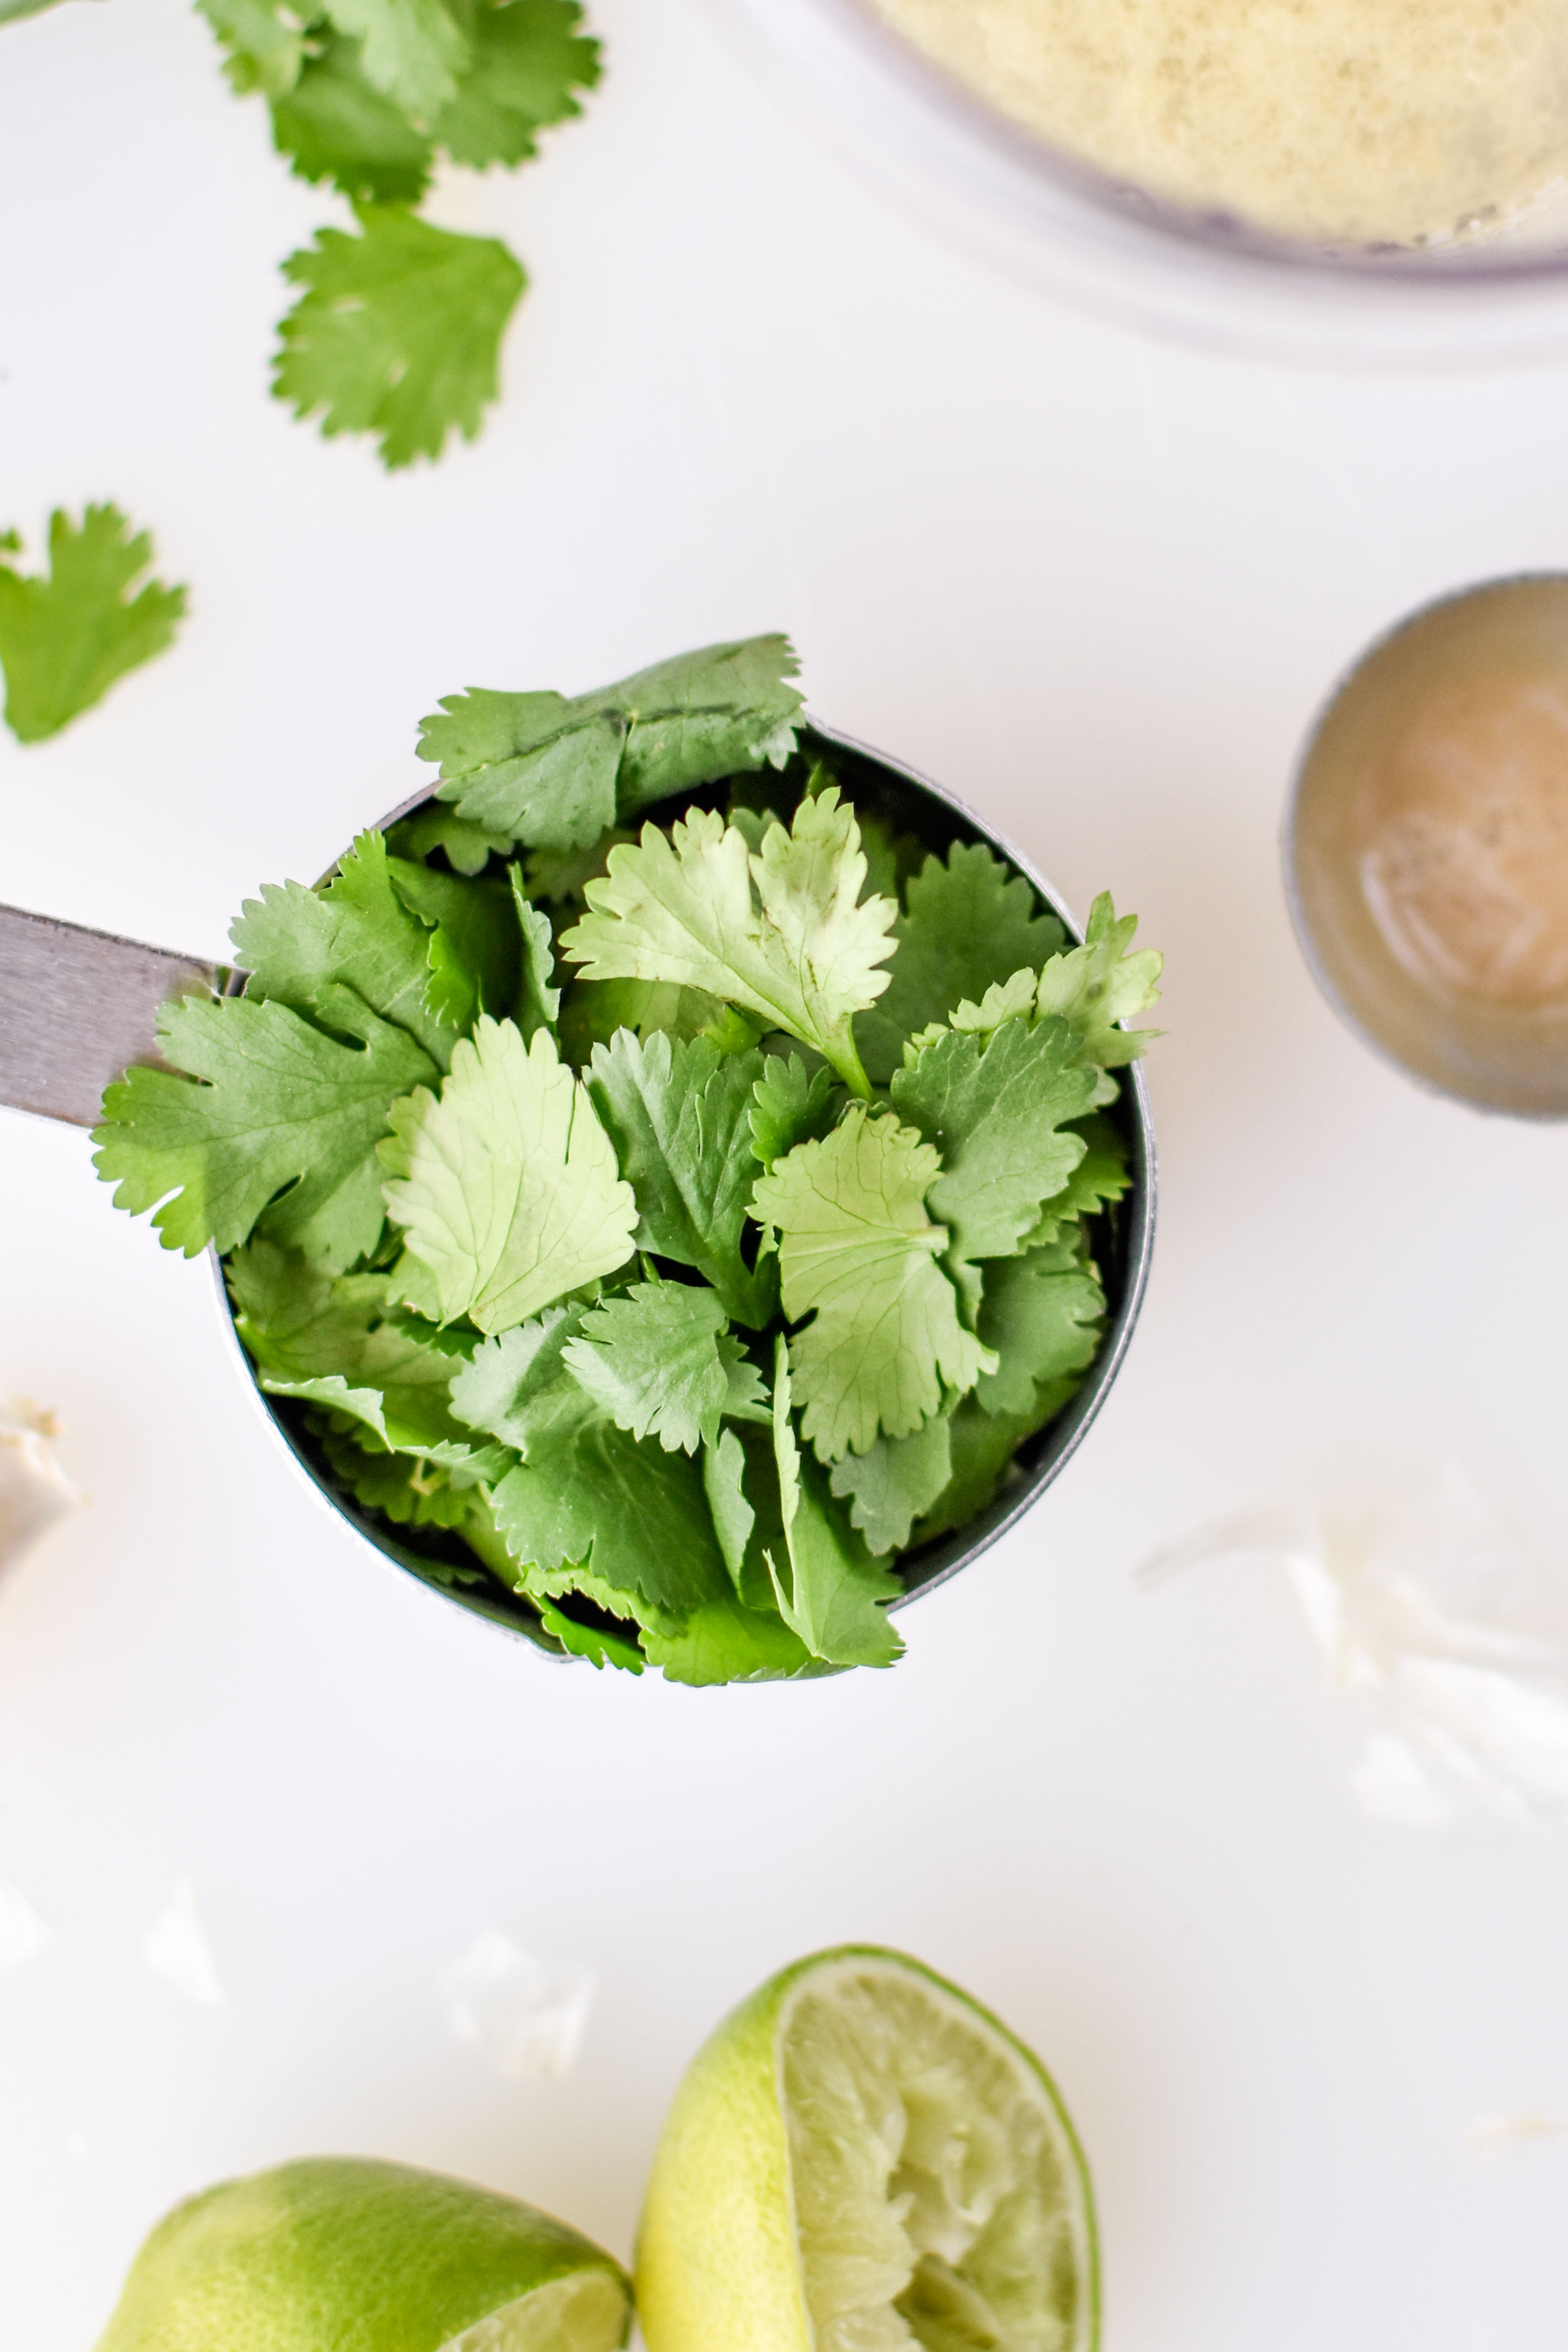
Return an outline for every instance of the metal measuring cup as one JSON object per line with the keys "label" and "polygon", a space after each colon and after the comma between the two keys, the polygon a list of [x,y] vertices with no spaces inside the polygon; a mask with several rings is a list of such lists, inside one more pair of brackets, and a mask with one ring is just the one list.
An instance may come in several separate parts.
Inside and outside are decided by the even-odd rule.
{"label": "metal measuring cup", "polygon": [[[155,1014],[168,997],[193,990],[236,993],[246,977],[240,971],[14,908],[0,907],[0,1103],[85,1127],[99,1123],[103,1089],[132,1062],[155,1060]],[[905,1557],[897,1570],[906,1587],[894,1610],[960,1572],[1015,1525],[1054,1481],[1083,1440],[1123,1363],[1146,1287],[1152,1245],[1156,1187],[1154,1142],[1146,1082],[1137,1064],[1121,1073],[1121,1091],[1110,1112],[1128,1147],[1131,1188],[1098,1223],[1097,1258],[1109,1305],[1104,1341],[1080,1388],[1063,1412],[1020,1447],[1014,1476],[975,1519]],[[462,1542],[437,1528],[398,1533],[339,1486],[306,1427],[304,1407],[265,1393],[238,1339],[216,1251],[209,1253],[226,1332],[251,1393],[319,1499],[384,1558],[447,1600],[558,1658],[567,1655],[545,1632],[531,1605],[484,1570]],[[918,772],[815,720],[801,730],[801,749],[830,751],[847,799],[878,813],[940,854],[955,842],[985,845],[1029,880],[1044,909],[1059,917],[1074,941],[1082,937],[1057,895],[1022,854],[952,794]],[[387,814],[383,830],[426,805],[431,796],[421,793]],[[682,807],[701,793],[679,795]]]}

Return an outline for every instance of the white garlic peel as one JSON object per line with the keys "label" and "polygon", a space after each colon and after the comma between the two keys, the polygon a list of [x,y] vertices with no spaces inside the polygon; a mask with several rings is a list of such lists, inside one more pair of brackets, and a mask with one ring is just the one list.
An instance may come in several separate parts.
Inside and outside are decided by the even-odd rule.
{"label": "white garlic peel", "polygon": [[84,1499],[55,1459],[50,1445],[57,1433],[53,1416],[23,1401],[0,1402],[0,1577],[12,1568],[49,1527]]}
{"label": "white garlic peel", "polygon": [[1407,1827],[1430,1827],[1468,1817],[1532,1823],[1568,1820],[1568,1570],[1535,1558],[1515,1539],[1464,1472],[1452,1467],[1433,1486],[1352,1514],[1308,1509],[1271,1510],[1212,1528],[1147,1564],[1150,1574],[1243,1553],[1269,1557],[1284,1566],[1336,1685],[1361,1715],[1366,1738],[1351,1786],[1370,1813]]}
{"label": "white garlic peel", "polygon": [[563,2078],[575,2063],[596,1990],[595,1975],[574,1965],[551,1965],[519,1948],[508,1936],[493,1928],[478,1937],[442,1974],[439,1986],[447,1997],[448,2027],[458,2038],[481,2049],[502,2078],[527,2081]]}

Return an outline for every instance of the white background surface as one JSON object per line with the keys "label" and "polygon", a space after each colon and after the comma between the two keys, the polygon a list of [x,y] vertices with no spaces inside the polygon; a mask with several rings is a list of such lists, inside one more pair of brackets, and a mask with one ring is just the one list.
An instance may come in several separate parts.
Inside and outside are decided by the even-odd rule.
{"label": "white background surface", "polygon": [[[1568,1878],[1559,1841],[1496,1830],[1421,1838],[1365,1821],[1343,1783],[1357,1747],[1279,1578],[1242,1563],[1141,1589],[1136,1563],[1205,1518],[1298,1487],[1328,1496],[1464,1461],[1549,1550],[1568,1536],[1563,1416],[1568,1132],[1491,1124],[1415,1094],[1341,1033],[1297,960],[1278,886],[1274,836],[1289,760],[1318,697],[1368,635],[1437,589],[1568,557],[1568,367],[1479,378],[1318,378],[1179,352],[1058,310],[952,249],[821,153],[691,0],[595,0],[610,76],[537,170],[446,186],[437,216],[507,234],[535,278],[506,350],[507,397],[475,448],[389,482],[363,446],[322,443],[264,395],[279,257],[340,209],[269,155],[263,110],[228,97],[202,26],[172,0],[68,5],[0,37],[0,525],[107,495],[154,527],[165,574],[194,587],[182,642],[54,745],[0,748],[0,897],[210,955],[259,880],[315,874],[361,824],[415,787],[414,722],[459,685],[586,687],[692,642],[787,626],[820,712],[947,781],[1016,835],[1080,908],[1107,882],[1169,955],[1165,1039],[1151,1065],[1166,1184],[1153,1286],[1131,1364],[1085,1450],[1013,1539],[904,1620],[910,1654],[890,1675],[705,1695],[541,1663],[399,1580],[310,1502],[227,1360],[208,1280],[111,1210],[80,1133],[0,1112],[0,1385],[57,1407],[89,1508],[51,1535],[0,1593],[0,1871],[51,1925],[53,1941],[0,1980],[0,2339],[29,2352],[86,2352],[142,2231],[180,2193],[305,2150],[375,2151],[468,2173],[540,2200],[627,2252],[647,2159],[680,2067],[724,2008],[790,1956],[850,1936],[904,1944],[994,2003],[1057,2070],[1095,2165],[1108,2258],[1108,2352],[1560,2352],[1568,2321],[1568,2139],[1471,2153],[1476,2118],[1521,2108],[1568,2117]],[[439,1973],[487,1929],[602,1979],[581,2063],[563,2084],[508,2084],[448,2031]],[[191,1880],[226,2001],[195,2003],[147,1969],[143,1936]]]}

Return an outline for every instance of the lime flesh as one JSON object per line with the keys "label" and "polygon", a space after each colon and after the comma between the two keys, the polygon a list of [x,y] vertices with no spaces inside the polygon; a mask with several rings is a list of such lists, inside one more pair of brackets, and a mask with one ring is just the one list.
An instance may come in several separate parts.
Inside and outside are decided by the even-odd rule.
{"label": "lime flesh", "polygon": [[962,1992],[897,1953],[852,1947],[806,1960],[772,1980],[721,2025],[688,2071],[660,2143],[644,2212],[637,2258],[638,2315],[651,2352],[1092,2352],[1099,2332],[1098,2258],[1091,2194],[1082,2155],[1054,2085],[1025,2047]]}
{"label": "lime flesh", "polygon": [[627,2302],[623,2285],[606,2272],[591,2270],[547,2284],[473,2325],[441,2348],[441,2352],[602,2352],[623,2345],[627,2332]]}
{"label": "lime flesh", "polygon": [[574,2231],[520,2202],[449,2178],[365,2159],[316,2158],[221,2185],[175,2209],[151,2232],[96,2352],[616,2352],[630,2330],[630,2285],[613,2259]]}

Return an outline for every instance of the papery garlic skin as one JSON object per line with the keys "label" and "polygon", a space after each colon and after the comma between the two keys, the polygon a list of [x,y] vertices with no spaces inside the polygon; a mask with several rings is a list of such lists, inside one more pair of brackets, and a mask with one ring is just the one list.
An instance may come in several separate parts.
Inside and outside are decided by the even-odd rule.
{"label": "papery garlic skin", "polygon": [[1500,1819],[1521,1824],[1568,1823],[1568,1569],[1521,1546],[1464,1471],[1454,1465],[1431,1485],[1388,1495],[1376,1506],[1350,1513],[1298,1507],[1258,1511],[1203,1531],[1146,1564],[1146,1572],[1162,1573],[1244,1553],[1281,1563],[1338,1688],[1356,1705],[1367,1742],[1350,1777],[1352,1790],[1369,1813],[1405,1828],[1428,1828],[1464,1819]]}
{"label": "papery garlic skin", "polygon": [[50,1444],[58,1431],[53,1416],[21,1399],[0,1403],[0,1577],[14,1566],[48,1528],[85,1499],[55,1460]]}

